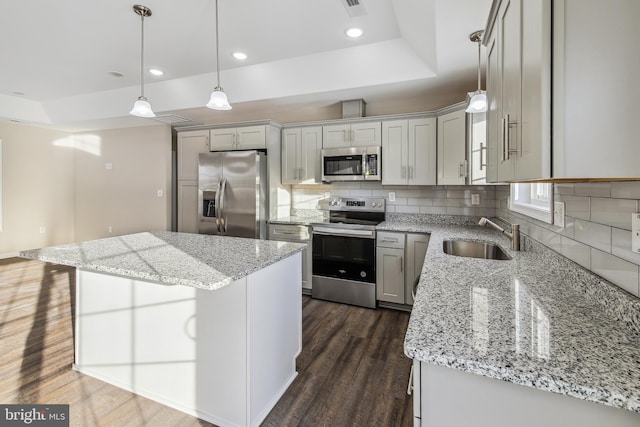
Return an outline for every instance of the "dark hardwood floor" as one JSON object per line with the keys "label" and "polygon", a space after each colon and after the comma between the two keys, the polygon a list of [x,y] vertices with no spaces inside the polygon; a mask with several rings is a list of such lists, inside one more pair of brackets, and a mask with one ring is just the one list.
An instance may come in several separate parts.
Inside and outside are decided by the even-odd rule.
{"label": "dark hardwood floor", "polygon": [[[69,403],[71,426],[211,426],[211,424],[72,370],[73,354],[73,308],[75,268],[15,258],[0,260],[0,403]],[[413,425],[411,399],[405,392],[411,363],[403,354],[403,341],[409,314],[386,309],[374,310],[315,300],[303,295],[303,349],[297,360],[298,377],[261,425],[266,426],[407,426]]]}

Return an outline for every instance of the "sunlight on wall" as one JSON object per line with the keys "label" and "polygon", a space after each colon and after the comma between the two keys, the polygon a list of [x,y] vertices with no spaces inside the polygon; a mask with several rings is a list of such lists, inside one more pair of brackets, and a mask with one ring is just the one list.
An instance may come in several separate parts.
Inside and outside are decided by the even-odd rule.
{"label": "sunlight on wall", "polygon": [[3,198],[3,191],[2,193],[3,185],[3,181],[2,176],[3,178],[2,167],[3,162],[2,159],[2,139],[0,139],[0,232],[4,231],[3,230],[3,206],[2,202]]}
{"label": "sunlight on wall", "polygon": [[53,145],[55,146],[73,148],[97,156],[101,156],[101,138],[96,135],[73,135],[68,137],[62,138],[54,141]]}

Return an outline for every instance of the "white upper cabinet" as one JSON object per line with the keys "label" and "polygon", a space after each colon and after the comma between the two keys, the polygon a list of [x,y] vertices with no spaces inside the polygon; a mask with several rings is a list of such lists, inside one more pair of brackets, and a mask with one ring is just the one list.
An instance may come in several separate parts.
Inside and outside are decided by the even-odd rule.
{"label": "white upper cabinet", "polygon": [[248,126],[233,128],[210,129],[210,151],[244,150],[257,149],[267,149],[267,138],[266,134],[267,126],[263,125]]}
{"label": "white upper cabinet", "polygon": [[487,48],[488,140],[488,180],[506,182],[550,177],[551,166],[549,162],[550,140],[549,128],[550,110],[548,93],[550,85],[549,40],[549,8],[544,4],[547,0],[504,0],[494,3],[492,10],[496,15],[485,37]]}
{"label": "white upper cabinet", "polygon": [[362,122],[339,124],[327,125],[323,126],[323,131],[322,148],[339,148],[361,146],[381,146],[381,121],[374,122]]}
{"label": "white upper cabinet", "polygon": [[436,167],[437,163],[436,154],[436,118],[420,118],[404,120],[391,120],[382,122],[382,185],[436,185]]}
{"label": "white upper cabinet", "polygon": [[179,132],[177,138],[177,157],[178,161],[177,166],[178,181],[198,181],[198,158],[200,153],[209,152],[209,130],[197,130],[195,131],[189,131]]}
{"label": "white upper cabinet", "polygon": [[553,175],[558,178],[640,178],[640,148],[636,126],[639,112],[640,86],[637,81],[640,64],[639,46],[640,36],[640,0],[553,0]]}
{"label": "white upper cabinet", "polygon": [[466,143],[466,114],[463,108],[462,110],[454,111],[437,117],[437,185],[465,185],[467,176]]}
{"label": "white upper cabinet", "polygon": [[640,36],[640,27],[636,22],[640,12],[640,2],[619,0],[605,1],[596,0],[494,0],[484,40],[487,54],[487,91],[489,104],[487,127],[488,162],[487,179],[492,182],[523,181],[535,179],[619,179],[640,177],[637,161],[640,155],[634,123],[637,118],[637,101],[640,97],[640,85],[632,84],[640,67],[640,56],[635,54]]}
{"label": "white upper cabinet", "polygon": [[316,125],[315,127],[287,128],[282,131],[282,180],[283,184],[312,184],[321,183],[320,153],[322,148],[322,127]]}

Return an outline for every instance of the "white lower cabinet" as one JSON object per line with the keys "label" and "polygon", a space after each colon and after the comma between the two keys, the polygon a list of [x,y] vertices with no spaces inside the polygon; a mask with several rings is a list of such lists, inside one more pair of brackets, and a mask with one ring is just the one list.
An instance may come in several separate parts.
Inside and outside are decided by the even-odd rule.
{"label": "white lower cabinet", "polygon": [[302,289],[310,292],[312,285],[312,256],[311,243],[312,235],[310,231],[310,226],[305,225],[287,224],[269,224],[268,239],[273,240],[285,241],[308,244],[307,248],[303,250],[302,257]]}
{"label": "white lower cabinet", "polygon": [[178,203],[177,222],[178,220],[177,232],[198,233],[199,228],[198,221],[198,181],[178,181]]}
{"label": "white lower cabinet", "polygon": [[637,413],[601,404],[517,384],[429,363],[413,360],[412,382],[414,411],[414,427],[468,426],[481,427],[561,427],[570,426],[593,427],[630,427],[639,425],[640,417]]}
{"label": "white lower cabinet", "polygon": [[413,304],[412,291],[419,278],[428,245],[429,235],[425,234],[393,232],[377,231],[376,274],[377,300],[387,302],[399,304]]}

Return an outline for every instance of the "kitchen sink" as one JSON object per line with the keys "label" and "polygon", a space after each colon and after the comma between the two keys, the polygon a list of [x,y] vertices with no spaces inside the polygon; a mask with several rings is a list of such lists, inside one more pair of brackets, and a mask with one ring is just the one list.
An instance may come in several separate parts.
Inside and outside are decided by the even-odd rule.
{"label": "kitchen sink", "polygon": [[494,244],[486,242],[480,242],[460,240],[445,240],[443,243],[443,251],[447,254],[457,256],[497,260],[509,260],[512,258],[498,246]]}

